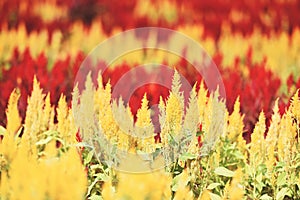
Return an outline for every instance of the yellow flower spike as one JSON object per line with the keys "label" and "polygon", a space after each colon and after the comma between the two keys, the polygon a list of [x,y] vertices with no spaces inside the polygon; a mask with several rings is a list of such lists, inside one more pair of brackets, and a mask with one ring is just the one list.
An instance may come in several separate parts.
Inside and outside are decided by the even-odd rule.
{"label": "yellow flower spike", "polygon": [[182,200],[182,199],[186,200],[190,200],[194,199],[193,193],[190,189],[188,185],[187,185],[190,180],[189,174],[188,174],[187,170],[185,170],[179,175],[180,177],[178,181],[178,187],[176,191],[174,196],[174,200]]}
{"label": "yellow flower spike", "polygon": [[141,108],[139,110],[138,108],[137,115],[137,120],[135,124],[137,125],[135,126],[141,127],[145,127],[150,125],[151,123],[151,113],[149,109],[148,108],[148,103],[149,103],[147,99],[147,95],[145,93],[142,100]]}
{"label": "yellow flower spike", "polygon": [[58,154],[58,149],[56,147],[56,140],[53,140],[47,144],[44,151],[46,158],[51,159],[51,158],[55,158]]}
{"label": "yellow flower spike", "polygon": [[290,162],[290,156],[292,145],[294,142],[297,131],[297,129],[293,120],[292,114],[289,109],[284,115],[282,118],[280,125],[280,130],[278,138],[278,142],[277,146],[278,150],[278,157],[279,161],[285,162],[288,163]]}
{"label": "yellow flower spike", "polygon": [[[238,200],[243,199],[245,191],[244,192],[243,185],[241,183],[243,179],[243,173],[241,169],[240,168],[236,170],[233,178],[228,189],[228,194],[229,198],[227,199],[231,200]],[[226,199],[228,198],[224,198]]]}
{"label": "yellow flower spike", "polygon": [[218,91],[214,92],[216,93],[211,94],[208,100],[204,114],[204,118],[202,124],[202,130],[204,131],[203,140],[203,145],[201,149],[201,154],[206,154],[210,152],[218,140],[219,140],[220,136],[224,136],[226,128],[228,114],[226,110],[226,106],[224,102],[225,101],[220,100]]}
{"label": "yellow flower spike", "polygon": [[[222,62],[224,66],[232,66],[234,63],[234,59],[237,57],[241,57],[246,54],[249,45],[245,42],[244,38],[241,34],[237,34],[227,33],[228,34],[224,34],[220,37],[223,38],[217,42],[219,43],[217,44],[221,52],[224,53],[224,58]],[[230,47],[230,51],[228,51],[228,47]]]}
{"label": "yellow flower spike", "polygon": [[[159,107],[158,105],[159,109],[159,114],[160,112],[159,118],[159,122],[161,126],[161,130],[164,130],[165,126],[166,114],[166,106],[163,100],[162,96],[160,96]],[[168,144],[168,139],[166,131],[161,131],[160,136],[162,145],[164,146]]]}
{"label": "yellow flower spike", "polygon": [[274,108],[273,109],[273,113],[271,122],[266,138],[266,148],[267,156],[266,165],[270,173],[271,171],[272,173],[273,167],[276,161],[276,157],[275,153],[276,147],[277,142],[280,129],[280,125],[281,117],[279,111],[278,102],[278,98],[275,102]]}
{"label": "yellow flower spike", "polygon": [[182,103],[181,101],[175,94],[171,93],[167,101],[166,108],[166,118],[167,122],[169,122],[171,126],[171,129],[175,132],[179,131],[179,130],[181,126],[183,112],[182,105],[183,101]]}
{"label": "yellow flower spike", "polygon": [[134,121],[134,117],[131,111],[131,109],[129,105],[127,108],[127,113],[129,117],[132,122]]}
{"label": "yellow flower spike", "polygon": [[69,109],[68,115],[69,131],[69,144],[76,144],[77,142],[76,137],[77,131],[78,133],[78,128],[76,122],[75,124],[75,120],[73,116],[73,110],[71,109]]}
{"label": "yellow flower spike", "polygon": [[82,165],[82,161],[78,153],[77,149],[73,146],[62,156],[60,164],[60,168],[62,168],[65,170],[61,171],[64,173],[69,184],[65,184],[63,183],[59,184],[65,186],[65,190],[64,191],[67,197],[69,198],[73,196],[74,199],[82,199],[84,196],[86,191],[87,183],[87,178],[84,166]]}
{"label": "yellow flower spike", "polygon": [[240,110],[240,98],[238,97],[234,105],[234,110],[228,119],[228,125],[227,129],[228,137],[231,141],[237,141],[238,146],[241,152],[243,152],[245,156],[246,154],[246,142],[243,137],[244,122],[243,124],[244,115],[241,115]]}
{"label": "yellow flower spike", "polygon": [[92,80],[90,71],[86,78],[85,85],[85,90],[83,90],[81,95],[80,98],[80,105],[78,102],[79,93],[78,88],[75,87],[74,92],[72,92],[76,95],[74,100],[73,101],[73,106],[77,113],[78,114],[74,115],[76,119],[75,118],[77,125],[83,129],[80,130],[82,135],[87,138],[92,138],[94,135],[95,129],[96,131],[98,127],[96,126],[95,119],[94,101],[95,95],[95,89]]}
{"label": "yellow flower spike", "polygon": [[58,123],[57,126],[58,126],[57,130],[62,134],[64,134],[66,129],[65,122],[66,124],[66,119],[68,115],[68,107],[66,101],[66,97],[62,94],[60,97],[58,104],[58,106],[56,110],[57,112],[57,119]]}
{"label": "yellow flower spike", "polygon": [[97,84],[98,88],[96,90],[94,97],[94,102],[95,106],[94,107],[96,114],[100,115],[99,114],[100,104],[102,103],[102,99],[101,97],[104,92],[103,84],[102,73],[103,72],[99,71],[97,79]]}
{"label": "yellow flower spike", "polygon": [[177,191],[174,197],[174,200],[192,200],[194,199],[193,194],[193,193],[188,187],[184,187],[186,188],[183,188]]}
{"label": "yellow flower spike", "polygon": [[196,84],[195,84],[192,89],[190,93],[188,107],[186,110],[185,118],[184,119],[183,128],[191,131],[193,136],[196,136],[196,134],[198,127],[197,127],[199,123],[199,112],[197,112],[198,108],[198,102],[196,88]]}
{"label": "yellow flower spike", "polygon": [[20,95],[21,94],[18,94],[16,90],[13,90],[13,91],[10,96],[8,103],[8,107],[6,111],[7,121],[7,132],[10,134],[15,134],[20,127],[21,125],[21,118],[19,115],[18,106],[18,102]]}
{"label": "yellow flower spike", "polygon": [[57,112],[57,122],[58,120],[57,126],[57,130],[61,135],[62,139],[69,144],[73,144],[76,140],[76,134],[77,130],[75,125],[71,110],[68,109],[68,106],[66,101],[66,97],[63,95],[61,95],[61,96],[58,103]]}
{"label": "yellow flower spike", "polygon": [[42,90],[40,87],[40,85],[37,80],[36,77],[34,77],[32,94],[31,95],[28,99],[28,104],[26,112],[25,124],[24,135],[30,135],[31,139],[36,140],[36,139],[38,135],[41,131],[43,116],[44,99],[45,95],[43,93],[42,95]]}
{"label": "yellow flower spike", "polygon": [[[1,174],[1,182],[0,186],[1,194],[1,198],[5,199],[9,197],[9,199],[83,199],[87,185],[87,178],[78,153],[75,147],[70,147],[70,149],[59,157],[57,157],[57,150],[55,140],[46,145],[45,154],[46,156],[38,159],[37,153],[32,153],[30,143],[22,143],[18,146],[14,147],[17,152],[10,165],[9,172],[9,178],[4,171]],[[24,177],[24,173],[26,173],[26,178]]]}
{"label": "yellow flower spike", "polygon": [[20,52],[24,52],[24,51],[26,47],[26,43],[23,42],[26,41],[27,35],[26,27],[24,23],[20,23],[17,30],[16,38],[10,38],[15,41],[12,41],[12,43],[15,43],[16,40],[18,45],[16,45],[20,51]]}
{"label": "yellow flower spike", "polygon": [[128,198],[133,200],[148,199],[171,199],[171,192],[170,187],[171,183],[171,179],[170,175],[162,171],[152,171],[154,172],[143,174],[122,173],[122,172],[118,173],[118,186],[115,191],[110,182],[104,184],[102,192],[104,199],[126,199]]}
{"label": "yellow flower spike", "polygon": [[263,162],[265,158],[265,147],[264,134],[266,130],[266,125],[265,123],[266,119],[263,111],[262,111],[259,116],[259,119],[255,126],[253,133],[251,135],[250,157],[250,163],[254,166],[256,166]]}
{"label": "yellow flower spike", "polygon": [[61,6],[54,3],[46,2],[38,2],[40,3],[33,4],[33,8],[32,8],[35,15],[39,16],[43,21],[46,24],[59,19],[66,18],[67,16],[67,12],[68,10],[66,6]]}
{"label": "yellow flower spike", "polygon": [[[41,179],[46,172],[38,169],[37,166],[37,153],[33,150],[34,146],[32,146],[29,142],[25,142],[21,141],[21,143],[17,146],[16,144],[13,148],[15,149],[16,153],[13,159],[10,164],[9,173],[8,186],[9,184],[9,191],[7,191],[8,196],[12,199],[17,199],[24,198],[28,199],[37,198],[43,198],[43,192],[45,191],[39,188],[44,188],[45,184]],[[24,172],[26,172],[26,178],[24,178]]]}
{"label": "yellow flower spike", "polygon": [[118,127],[115,121],[113,114],[111,103],[111,86],[109,82],[106,85],[103,89],[101,73],[98,76],[98,87],[95,94],[95,104],[96,113],[99,113],[98,119],[104,134],[105,134],[108,139],[112,139],[114,140],[116,136],[117,138]]}
{"label": "yellow flower spike", "polygon": [[235,141],[236,140],[238,136],[242,134],[244,125],[243,124],[243,116],[241,116],[240,111],[240,98],[238,97],[235,102],[234,106],[234,110],[230,116],[229,117],[229,125],[227,131],[228,129],[228,137],[231,141]]}
{"label": "yellow flower spike", "polygon": [[115,190],[113,186],[112,185],[111,180],[107,181],[103,184],[102,190],[102,193],[101,194],[104,200],[114,200],[116,199],[115,194]]}
{"label": "yellow flower spike", "polygon": [[142,100],[142,104],[140,109],[138,109],[137,114],[137,120],[135,124],[135,131],[138,137],[137,138],[138,149],[148,153],[150,153],[154,151],[155,144],[154,133],[154,129],[153,125],[151,121],[151,111],[148,107],[148,102],[146,94],[144,94],[144,96]]}
{"label": "yellow flower spike", "polygon": [[212,98],[213,98],[212,95],[208,98],[207,105],[204,107],[206,108],[204,113],[203,116],[203,122],[201,122],[202,124],[202,130],[204,131],[203,140],[204,141],[210,138],[209,136],[210,132],[209,133],[210,129],[209,131],[211,125],[212,119],[212,109],[213,111]]}
{"label": "yellow flower spike", "polygon": [[208,90],[204,88],[204,83],[205,82],[201,81],[198,93],[198,107],[199,115],[200,119],[199,120],[201,124],[204,122],[204,118],[205,112],[207,107],[208,97],[207,98]]}
{"label": "yellow flower spike", "polygon": [[202,200],[207,200],[211,199],[210,196],[209,190],[205,189],[202,193],[200,197],[197,199]]}
{"label": "yellow flower spike", "polygon": [[4,162],[4,164],[9,164],[14,157],[16,153],[17,140],[16,142],[14,135],[15,134],[13,134],[6,132],[3,137],[2,141],[0,143],[0,155],[2,155],[4,160],[1,162]]}
{"label": "yellow flower spike", "polygon": [[183,126],[183,130],[189,130],[192,135],[191,142],[189,146],[188,152],[194,154],[194,155],[198,155],[200,153],[199,150],[198,140],[197,133],[199,122],[200,117],[199,116],[199,112],[197,112],[198,108],[198,102],[196,88],[196,83],[193,87],[191,92],[190,93],[188,108],[187,108],[184,120]]}
{"label": "yellow flower spike", "polygon": [[42,128],[41,130],[42,132],[50,129],[51,126],[54,122],[54,114],[52,114],[53,112],[53,107],[51,106],[50,99],[50,93],[48,93],[45,100],[45,104],[44,108],[43,117]]}
{"label": "yellow flower spike", "polygon": [[16,90],[13,90],[13,91],[10,96],[8,104],[8,107],[6,111],[7,119],[7,128],[4,134],[4,136],[1,142],[0,143],[0,153],[1,155],[2,153],[5,164],[9,164],[13,159],[16,153],[16,149],[18,141],[16,140],[15,139],[15,134],[20,127],[21,125],[21,119],[19,115],[18,108],[18,100],[20,96],[20,94],[18,94]]}
{"label": "yellow flower spike", "polygon": [[299,93],[299,89],[298,89],[292,98],[291,103],[290,109],[292,114],[294,115],[300,125],[300,104]]}
{"label": "yellow flower spike", "polygon": [[180,91],[181,84],[180,79],[179,73],[175,70],[172,83],[172,89],[166,103],[166,116],[165,123],[163,126],[161,133],[165,138],[169,134],[173,134],[171,135],[175,136],[179,133],[181,129],[184,109],[184,101],[182,93]]}

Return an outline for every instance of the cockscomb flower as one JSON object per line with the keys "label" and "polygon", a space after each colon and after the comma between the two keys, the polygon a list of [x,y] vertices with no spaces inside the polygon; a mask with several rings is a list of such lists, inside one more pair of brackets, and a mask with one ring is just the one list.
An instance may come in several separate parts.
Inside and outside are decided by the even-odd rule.
{"label": "cockscomb flower", "polygon": [[266,144],[266,155],[267,159],[266,162],[267,164],[266,165],[270,173],[271,172],[272,172],[274,165],[276,161],[276,154],[277,148],[276,146],[278,141],[277,141],[280,130],[280,125],[281,117],[279,111],[278,103],[278,99],[277,99],[274,106],[273,111],[272,120],[265,140]]}
{"label": "cockscomb flower", "polygon": [[243,198],[245,193],[244,188],[243,184],[242,186],[243,177],[243,173],[241,168],[240,168],[235,171],[232,181],[231,179],[231,181],[230,185],[228,189],[228,195],[227,199],[226,197],[223,199],[238,200],[239,200]]}
{"label": "cockscomb flower", "polygon": [[148,102],[146,94],[145,94],[142,100],[142,104],[140,109],[137,112],[137,119],[135,123],[135,134],[137,134],[137,141],[138,149],[148,153],[151,153],[155,151],[154,127],[151,121],[151,112],[148,108]]}
{"label": "cockscomb flower", "polygon": [[244,117],[245,116],[240,113],[240,101],[238,96],[234,105],[234,110],[228,118],[228,123],[226,135],[230,141],[237,141],[237,144],[241,152],[243,152],[246,156],[246,142],[244,138],[243,139],[244,123],[243,124]]}
{"label": "cockscomb flower", "polygon": [[265,117],[264,112],[261,112],[257,123],[251,136],[250,157],[250,162],[252,166],[257,166],[265,160],[265,150],[266,152],[265,146],[264,135],[266,130]]}
{"label": "cockscomb flower", "polygon": [[[162,140],[164,138],[168,138],[168,134],[174,135],[173,136],[173,137],[179,134],[181,130],[182,123],[184,112],[184,100],[182,92],[180,92],[180,88],[181,86],[179,72],[175,71],[172,83],[172,88],[169,96],[166,102],[165,111],[165,121],[162,127],[161,126],[161,131],[160,135],[162,136]],[[162,142],[162,143],[166,144],[169,142],[163,141]]]}

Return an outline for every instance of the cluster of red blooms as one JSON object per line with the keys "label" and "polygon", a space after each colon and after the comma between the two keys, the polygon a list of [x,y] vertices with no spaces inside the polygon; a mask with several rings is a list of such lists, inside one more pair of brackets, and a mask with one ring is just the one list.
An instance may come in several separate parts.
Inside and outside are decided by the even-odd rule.
{"label": "cluster of red blooms", "polygon": [[[39,30],[43,28],[47,28],[50,35],[56,28],[65,33],[73,21],[80,20],[84,22],[88,26],[94,19],[100,19],[105,32],[109,35],[114,27],[121,27],[123,30],[132,28],[148,26],[156,26],[170,28],[180,25],[189,24],[202,24],[205,28],[205,34],[213,37],[218,38],[221,32],[221,28],[223,24],[227,24],[233,32],[240,32],[244,34],[251,34],[254,28],[260,28],[264,33],[268,34],[272,31],[279,31],[283,30],[291,33],[293,29],[300,26],[300,16],[299,11],[300,5],[300,1],[259,1],[243,0],[225,1],[219,0],[203,1],[193,0],[189,1],[171,0],[172,4],[176,4],[177,12],[177,17],[176,22],[171,23],[164,19],[160,19],[154,22],[151,19],[151,13],[147,16],[132,16],[132,12],[137,6],[138,0],[126,1],[104,0],[91,0],[87,1],[83,0],[57,0],[55,5],[67,7],[67,15],[62,18],[58,18],[45,23],[34,11],[30,6],[23,5],[33,5],[40,1],[35,0],[28,2],[21,0],[6,0],[0,3],[0,24],[7,23],[9,28],[17,27],[19,23],[24,23],[28,31]],[[160,0],[151,0],[152,5],[157,7],[157,11],[160,6]]]}

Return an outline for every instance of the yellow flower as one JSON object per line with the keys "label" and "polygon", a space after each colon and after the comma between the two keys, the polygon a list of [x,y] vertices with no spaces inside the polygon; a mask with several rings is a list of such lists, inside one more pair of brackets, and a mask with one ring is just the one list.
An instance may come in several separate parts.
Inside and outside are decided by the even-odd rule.
{"label": "yellow flower", "polygon": [[147,98],[145,94],[142,100],[142,104],[140,109],[137,112],[137,120],[135,124],[135,133],[137,137],[136,140],[137,138],[138,149],[139,149],[145,152],[150,153],[154,152],[155,148],[154,129],[153,125],[151,121],[151,112],[148,108],[148,102]]}
{"label": "yellow flower", "polygon": [[14,157],[16,153],[16,146],[18,142],[15,138],[15,134],[20,127],[21,125],[21,119],[19,115],[18,108],[18,100],[20,96],[16,91],[14,89],[10,96],[8,104],[8,107],[6,111],[7,119],[7,128],[4,133],[3,139],[0,143],[0,151],[1,165],[4,164],[4,165],[9,164]]}
{"label": "yellow flower", "polygon": [[[165,110],[165,120],[161,126],[161,132],[162,138],[168,138],[168,135],[171,135],[176,136],[181,130],[182,123],[184,111],[184,101],[182,93],[180,91],[181,84],[180,81],[180,77],[177,71],[175,70],[172,83],[172,91],[171,91],[166,103]],[[164,141],[162,142],[166,143],[168,142]]]}
{"label": "yellow flower", "polygon": [[[25,140],[21,140],[19,144],[9,146],[14,150],[15,153],[9,164],[8,172],[4,171],[1,172],[1,182],[0,184],[1,198],[6,199],[43,199],[47,198],[52,199],[81,199],[84,197],[87,185],[87,178],[78,153],[75,147],[70,147],[67,152],[64,153],[58,158],[58,151],[56,147],[56,143],[54,140],[46,145],[45,151],[40,153],[45,156],[39,157],[37,151],[33,150],[35,146]],[[26,176],[23,175],[26,171]]]}
{"label": "yellow flower", "polygon": [[299,88],[292,98],[291,103],[290,109],[292,114],[293,114],[299,124],[300,124],[300,105],[299,92]]}
{"label": "yellow flower", "polygon": [[297,133],[297,129],[293,120],[292,114],[289,109],[284,115],[282,118],[280,125],[280,132],[279,132],[277,148],[278,148],[278,157],[279,161],[281,161],[289,163],[290,161],[290,155],[292,152],[292,144],[294,143],[296,134]]}
{"label": "yellow flower", "polygon": [[210,94],[210,96],[208,100],[204,114],[204,120],[202,124],[202,128],[204,132],[203,141],[203,145],[200,153],[207,154],[213,149],[215,145],[218,141],[221,136],[223,137],[226,132],[228,117],[228,113],[226,109],[225,103],[223,100],[219,100],[219,95],[218,91],[217,91],[212,94]]}
{"label": "yellow flower", "polygon": [[184,170],[179,176],[180,176],[177,185],[178,183],[178,186],[174,196],[174,200],[190,200],[194,199],[193,192],[192,192],[187,184],[188,184],[190,178],[188,173],[187,170]]}
{"label": "yellow flower", "polygon": [[210,196],[210,194],[208,190],[206,188],[202,193],[200,197],[199,196],[199,200],[207,200],[211,199]]}
{"label": "yellow flower", "polygon": [[275,163],[276,160],[275,153],[277,141],[280,129],[280,125],[281,117],[279,112],[278,103],[278,99],[277,99],[274,106],[273,111],[272,119],[266,138],[266,150],[267,156],[266,165],[269,171],[271,172]]}
{"label": "yellow flower", "polygon": [[253,133],[251,134],[250,153],[250,161],[251,165],[256,166],[260,164],[260,163],[264,161],[265,157],[266,150],[265,147],[264,135],[266,130],[265,119],[266,121],[263,111],[262,111],[259,116],[259,119],[255,126]]}
{"label": "yellow flower", "polygon": [[15,134],[20,127],[21,125],[21,119],[19,115],[18,108],[18,100],[20,96],[20,94],[18,94],[16,90],[13,90],[13,91],[10,96],[8,104],[8,107],[6,111],[7,119],[7,132],[8,132],[13,135]]}
{"label": "yellow flower", "polygon": [[141,174],[121,173],[123,172],[118,173],[118,184],[115,190],[110,181],[105,183],[103,187],[102,193],[105,200],[121,199],[125,199],[127,198],[135,200],[146,199],[171,199],[171,189],[170,191],[171,177],[163,171],[155,171],[145,174]]}
{"label": "yellow flower", "polygon": [[229,126],[227,128],[228,134],[228,138],[233,141],[235,141],[237,137],[239,137],[243,132],[243,126],[244,128],[243,119],[244,118],[240,113],[240,102],[239,97],[238,97],[234,105],[234,110],[230,116],[228,122],[229,122]]}
{"label": "yellow flower", "polygon": [[76,137],[77,129],[75,125],[72,113],[72,110],[69,110],[68,107],[64,94],[63,96],[62,94],[58,103],[57,112],[57,122],[58,120],[57,126],[57,130],[60,134],[63,140],[69,144],[74,144],[76,141]]}
{"label": "yellow flower", "polygon": [[42,88],[41,90],[40,85],[37,80],[35,76],[34,78],[33,85],[33,90],[31,95],[28,99],[28,104],[26,112],[25,124],[24,135],[29,136],[32,138],[30,139],[36,140],[38,135],[41,133],[43,118],[44,99],[45,95],[42,92]]}
{"label": "yellow flower", "polygon": [[200,118],[200,123],[203,123],[204,119],[204,115],[206,110],[208,100],[207,96],[208,92],[204,87],[204,85],[203,81],[201,81],[200,86],[198,93],[198,106]]}
{"label": "yellow flower", "polygon": [[241,200],[244,196],[245,190],[244,192],[243,185],[241,183],[243,179],[243,174],[241,169],[240,168],[236,170],[233,178],[228,189],[228,194],[229,200]]}

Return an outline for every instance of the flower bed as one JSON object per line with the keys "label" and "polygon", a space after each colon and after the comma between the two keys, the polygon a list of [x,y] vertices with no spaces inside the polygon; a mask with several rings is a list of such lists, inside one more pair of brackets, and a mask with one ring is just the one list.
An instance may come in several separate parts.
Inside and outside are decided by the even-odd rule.
{"label": "flower bed", "polygon": [[[82,1],[59,0],[29,1],[0,1],[0,195],[0,199],[211,199],[277,199],[300,199],[300,154],[299,150],[300,118],[300,101],[299,97],[300,81],[300,18],[298,1],[253,2],[248,0],[230,2],[214,0],[205,2],[193,1],[145,1],[141,0],[118,2],[102,0]],[[183,47],[181,56],[170,55],[160,50],[142,50],[129,53],[115,60],[103,73],[99,73],[103,61],[93,69],[80,69],[81,64],[96,45],[125,30],[145,26],[155,26],[169,28],[184,34],[202,45],[217,66],[222,78],[226,93],[226,99],[219,96],[217,91],[208,91],[205,80],[194,66],[186,60],[187,51]],[[114,97],[113,92],[121,78],[145,63],[158,63],[168,66],[175,66],[172,89],[151,82],[136,89],[126,103]],[[156,78],[152,71],[143,69],[129,79],[133,82],[139,77]],[[193,88],[183,95],[179,73]],[[159,71],[163,84],[167,85],[170,77],[163,68]],[[141,36],[138,32],[125,44],[133,43]],[[147,165],[141,168],[134,155],[144,160]],[[130,85],[123,84],[122,90],[130,91]],[[119,158],[122,152],[127,152],[125,161]],[[168,41],[168,35],[161,35],[163,42]],[[171,41],[169,46],[176,46],[176,41]],[[81,72],[83,77],[77,77]],[[145,173],[130,173],[140,171]],[[75,81],[79,81],[78,88]]]}

